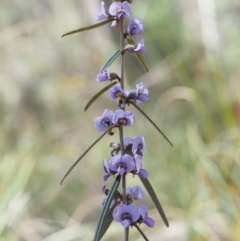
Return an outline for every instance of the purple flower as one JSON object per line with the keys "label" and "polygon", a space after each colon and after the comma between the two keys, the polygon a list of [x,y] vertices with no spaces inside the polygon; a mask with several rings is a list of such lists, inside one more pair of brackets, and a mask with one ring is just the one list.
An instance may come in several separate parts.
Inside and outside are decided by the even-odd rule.
{"label": "purple flower", "polygon": [[144,25],[142,21],[138,19],[134,19],[130,20],[130,21],[128,25],[127,32],[130,35],[141,35],[143,33],[144,29]]}
{"label": "purple flower", "polygon": [[136,169],[138,174],[142,166],[142,156],[140,155],[138,155],[136,159],[135,157]]}
{"label": "purple flower", "polygon": [[144,204],[143,204],[139,207],[141,214],[142,220],[141,222],[146,224],[148,226],[152,228],[155,224],[155,222],[152,218],[148,217],[148,210],[146,205]]}
{"label": "purple flower", "polygon": [[136,85],[136,90],[137,94],[136,99],[137,104],[141,102],[144,102],[148,100],[148,94],[149,92],[145,83],[142,82]]}
{"label": "purple flower", "polygon": [[134,52],[141,53],[145,53],[146,51],[146,49],[144,45],[144,40],[145,39],[141,38],[138,43],[134,50]]}
{"label": "purple flower", "polygon": [[115,73],[110,72],[112,73],[110,73],[108,68],[106,69],[104,69],[103,72],[97,75],[96,80],[97,82],[101,82],[109,80],[111,81],[116,79],[120,80],[119,76]]}
{"label": "purple flower", "polygon": [[132,15],[131,5],[126,1],[122,2],[124,3],[117,2],[113,2],[110,6],[109,11],[110,15],[115,16],[119,19],[122,17],[128,17]]}
{"label": "purple flower", "polygon": [[144,193],[140,187],[139,186],[135,186],[131,188],[129,187],[126,188],[126,193],[132,196],[130,197],[134,200],[141,200],[143,198],[144,194]]}
{"label": "purple flower", "polygon": [[101,82],[109,80],[111,80],[111,78],[110,73],[108,68],[106,69],[104,69],[103,73],[98,74],[96,78],[97,83],[98,82]]}
{"label": "purple flower", "polygon": [[139,103],[147,101],[149,97],[148,98],[148,94],[149,92],[145,83],[142,82],[136,85],[136,89],[133,89],[129,91],[124,92],[128,95],[127,96],[126,102],[128,103],[128,100],[130,100],[136,103],[136,104],[140,104]]}
{"label": "purple flower", "polygon": [[133,112],[129,111],[117,110],[114,114],[113,119],[112,117],[112,122],[113,124],[117,124],[126,126],[130,126],[134,124],[135,122],[135,118]]}
{"label": "purple flower", "polygon": [[136,136],[138,137],[133,138],[132,152],[135,154],[137,154],[143,156],[143,152],[145,149],[145,144],[144,137],[141,135]]}
{"label": "purple flower", "polygon": [[102,191],[106,196],[108,192],[108,188],[107,190],[106,186],[105,184],[102,188]]}
{"label": "purple flower", "polygon": [[109,170],[119,174],[122,176],[125,173],[131,172],[135,167],[135,163],[133,157],[127,154],[123,155],[124,156],[118,155],[114,156],[108,164]]}
{"label": "purple flower", "polygon": [[132,144],[133,140],[132,137],[129,137],[125,136],[123,142],[124,140],[124,145],[125,153],[133,156],[132,149]]}
{"label": "purple flower", "polygon": [[127,98],[135,101],[135,100],[137,96],[137,90],[135,89],[131,89],[133,90],[127,91],[126,90]]}
{"label": "purple flower", "polygon": [[114,115],[113,111],[106,109],[105,108],[103,115],[100,117],[95,118],[95,126],[97,130],[102,132],[108,129],[112,124],[112,119]]}
{"label": "purple flower", "polygon": [[146,169],[142,169],[142,167],[138,172],[137,174],[142,178],[144,178],[144,179],[148,177],[149,174],[147,170]]}
{"label": "purple flower", "polygon": [[104,20],[108,18],[109,16],[110,18],[110,16],[105,7],[105,2],[101,2],[101,12],[97,13],[96,18],[98,21]]}
{"label": "purple flower", "polygon": [[117,98],[121,100],[122,99],[127,97],[127,96],[123,89],[119,86],[113,86],[110,90],[110,95],[113,100],[117,99]]}
{"label": "purple flower", "polygon": [[124,139],[124,144],[125,148],[129,145],[133,143],[133,138],[131,137],[125,136]]}
{"label": "purple flower", "polygon": [[103,180],[106,181],[112,174],[109,169],[108,164],[105,158],[103,161],[103,167],[105,174],[103,177]]}
{"label": "purple flower", "polygon": [[[106,195],[107,195],[108,191],[106,188],[105,184],[102,188],[102,192]],[[102,205],[106,205],[105,204],[107,200],[107,196],[105,196],[102,201]],[[110,209],[116,202],[116,201],[117,200],[113,199],[110,205]]]}
{"label": "purple flower", "polygon": [[139,219],[140,215],[140,210],[136,205],[132,204],[128,205],[120,204],[114,209],[113,214],[113,219],[119,222],[126,228],[130,227],[130,225],[137,221]]}

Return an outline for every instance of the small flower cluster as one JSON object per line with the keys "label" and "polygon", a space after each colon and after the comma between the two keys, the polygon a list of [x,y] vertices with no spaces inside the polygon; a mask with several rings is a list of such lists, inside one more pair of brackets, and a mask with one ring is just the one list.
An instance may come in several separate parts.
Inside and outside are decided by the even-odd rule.
{"label": "small flower cluster", "polygon": [[130,126],[134,124],[135,122],[135,117],[133,113],[133,112],[130,111],[116,110],[115,113],[112,111],[108,109],[105,109],[102,116],[96,118],[95,121],[95,126],[98,131],[102,131],[101,132],[106,130],[110,127],[126,126]]}
{"label": "small flower cluster", "polygon": [[[113,155],[112,159],[108,163],[105,159],[103,162],[103,167],[105,174],[103,178],[105,182],[110,176],[117,174],[123,175],[124,174],[131,173],[134,175],[138,175],[142,178],[148,178],[148,171],[142,168],[142,162],[143,152],[145,149],[145,144],[143,135],[139,135],[133,138],[129,137],[124,137],[124,150],[126,154],[122,155],[118,155],[120,148],[120,143],[111,143],[110,145],[113,149],[111,153]],[[140,200],[142,199],[144,194],[142,190],[139,186],[133,187],[126,187],[126,195],[127,204],[121,204],[123,194],[116,193],[111,205],[118,204],[113,212],[113,219],[119,222],[126,228],[132,225],[144,223],[150,227],[153,227],[155,223],[153,219],[148,216],[148,210],[146,205],[144,204],[139,207],[133,204],[133,201]],[[104,185],[104,193],[107,194],[106,190]],[[103,200],[103,205],[105,202],[106,196]]]}
{"label": "small flower cluster", "polygon": [[[127,228],[134,224],[139,224],[143,223],[147,225],[148,227],[152,227],[155,225],[155,221],[150,217],[148,215],[148,209],[146,205],[144,204],[140,205],[139,207],[133,204],[133,201],[141,200],[143,198],[144,194],[143,190],[138,186],[131,187],[127,187],[126,189],[126,193],[127,201],[128,205],[122,204],[121,203],[122,195],[118,191],[115,195],[110,207],[116,206],[113,212],[113,219],[119,222],[126,228]],[[109,190],[104,185],[102,189],[103,193],[107,195]],[[107,197],[106,195],[102,201],[102,205],[104,205],[106,201]]]}
{"label": "small flower cluster", "polygon": [[132,225],[137,223],[139,224],[143,223],[150,227],[153,227],[155,223],[155,222],[152,218],[148,217],[148,210],[146,205],[144,204],[138,207],[136,205],[132,204],[127,205],[123,204],[119,204],[114,210],[113,215],[114,220],[118,221],[119,222],[126,228],[130,227]]}
{"label": "small flower cluster", "polygon": [[[96,18],[99,21],[110,19],[112,22],[111,27],[119,28],[119,20],[122,18],[131,17],[132,15],[131,4],[127,1],[119,2],[115,2],[115,1],[110,5],[109,9],[107,9],[104,2],[101,3],[101,12],[97,13]],[[125,32],[124,33],[125,39],[129,36],[140,35],[142,34],[144,30],[144,26],[143,22],[139,19],[131,19],[128,24],[128,26]],[[146,49],[144,45],[144,39],[140,37],[138,44],[136,45],[131,45],[127,47],[128,50],[132,52],[142,53],[146,52]]]}
{"label": "small flower cluster", "polygon": [[133,138],[129,137],[124,137],[124,155],[120,155],[118,154],[120,150],[120,144],[118,143],[111,143],[110,146],[114,149],[111,151],[111,155],[113,156],[109,162],[108,163],[106,159],[103,160],[103,167],[105,174],[103,178],[105,182],[110,176],[117,174],[120,174],[121,176],[124,174],[131,173],[134,175],[138,175],[143,178],[147,178],[148,176],[148,171],[142,168],[142,163],[143,151],[145,148],[145,144],[144,139],[142,135],[138,135],[138,136]]}

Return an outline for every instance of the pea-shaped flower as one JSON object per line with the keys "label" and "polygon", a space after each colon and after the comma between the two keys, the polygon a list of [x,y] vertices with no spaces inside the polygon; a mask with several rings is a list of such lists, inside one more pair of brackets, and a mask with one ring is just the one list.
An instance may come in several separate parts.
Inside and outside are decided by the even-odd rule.
{"label": "pea-shaped flower", "polygon": [[104,159],[103,162],[103,169],[105,173],[104,177],[103,175],[103,180],[105,181],[114,173],[111,173],[111,171],[109,169],[108,163],[106,159]]}
{"label": "pea-shaped flower", "polygon": [[114,87],[110,88],[110,93],[111,99],[115,100],[116,99],[121,99],[119,100],[126,98],[127,96],[127,95],[123,89],[119,86],[112,86]]}
{"label": "pea-shaped flower", "polygon": [[141,200],[143,198],[144,194],[143,190],[139,187],[141,186],[133,186],[135,187],[130,188],[132,187],[128,187],[126,188],[126,192],[129,196],[130,194],[131,199],[134,200]]}
{"label": "pea-shaped flower", "polygon": [[126,228],[130,227],[130,225],[131,225],[139,219],[140,215],[140,210],[136,205],[132,204],[128,205],[120,204],[114,209],[113,214],[113,219],[119,222]]}
{"label": "pea-shaped flower", "polygon": [[137,104],[141,102],[144,102],[148,100],[148,94],[149,92],[145,83],[142,82],[136,85],[136,90],[137,94],[136,99]]}
{"label": "pea-shaped flower", "polygon": [[113,111],[109,110],[110,109],[105,109],[103,115],[99,117],[95,118],[95,126],[97,130],[102,132],[108,129],[112,124],[112,119],[114,115]]}
{"label": "pea-shaped flower", "polygon": [[127,32],[130,35],[141,35],[143,33],[144,29],[144,25],[142,21],[138,19],[134,19],[130,20],[130,21],[128,25]]}
{"label": "pea-shaped flower", "polygon": [[134,49],[134,52],[141,53],[145,53],[146,51],[146,49],[144,43],[144,39],[142,38],[141,37],[137,45]]}
{"label": "pea-shaped flower", "polygon": [[109,18],[110,16],[108,12],[105,7],[105,2],[101,2],[101,12],[97,13],[96,18],[98,21],[105,20]]}
{"label": "pea-shaped flower", "polygon": [[121,3],[119,2],[113,2],[110,6],[109,11],[110,15],[115,16],[119,19],[122,17],[128,17],[132,15],[131,5],[126,1],[125,1]]}
{"label": "pea-shaped flower", "polygon": [[132,152],[135,154],[137,154],[143,156],[143,152],[145,149],[145,144],[144,137],[141,135],[136,136],[138,137],[133,138]]}
{"label": "pea-shaped flower", "polygon": [[107,69],[103,69],[105,70],[101,73],[97,75],[96,80],[97,82],[101,82],[109,80],[111,80],[111,78],[110,73],[108,67]]}
{"label": "pea-shaped flower", "polygon": [[133,125],[135,122],[135,118],[133,112],[129,111],[117,110],[114,114],[113,118],[112,119],[112,123],[115,125],[119,124],[117,125],[129,126]]}
{"label": "pea-shaped flower", "polygon": [[108,164],[109,172],[112,172],[110,171],[120,174],[121,176],[125,173],[131,172],[135,167],[135,163],[133,157],[127,154],[122,155],[124,156],[118,155],[114,156]]}
{"label": "pea-shaped flower", "polygon": [[141,214],[141,219],[142,217],[141,223],[145,223],[148,227],[153,227],[155,224],[155,222],[152,218],[148,217],[148,210],[146,205],[144,204],[143,204],[139,207]]}

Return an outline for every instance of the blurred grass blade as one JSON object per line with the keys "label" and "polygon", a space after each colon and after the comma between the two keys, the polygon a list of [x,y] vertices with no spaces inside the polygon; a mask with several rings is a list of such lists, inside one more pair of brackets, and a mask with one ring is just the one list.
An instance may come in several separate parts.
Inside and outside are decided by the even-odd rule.
{"label": "blurred grass blade", "polygon": [[113,82],[105,87],[92,97],[88,102],[84,109],[85,111],[90,107],[92,103],[98,99],[101,95],[113,86],[117,84],[116,80],[115,82]]}
{"label": "blurred grass blade", "polygon": [[140,228],[140,227],[135,224],[134,226],[139,232],[141,234],[145,241],[149,241],[147,237],[145,235]]}
{"label": "blurred grass blade", "polygon": [[61,182],[61,186],[63,182],[68,175],[73,169],[80,161],[97,143],[112,129],[112,126],[110,127],[91,145],[89,147],[75,162],[70,168],[67,172],[63,178]]}
{"label": "blurred grass blade", "polygon": [[[148,67],[145,59],[143,55],[144,54],[139,53],[135,53],[135,54],[139,61],[147,72],[149,72],[149,68]],[[128,44],[132,44],[136,45],[136,44],[131,38],[127,38],[127,40]]]}
{"label": "blurred grass blade", "polygon": [[137,104],[136,104],[132,101],[129,102],[135,107],[135,108],[139,110],[139,112],[145,116],[148,120],[158,131],[166,140],[172,147],[173,145],[169,139],[167,137],[158,127],[148,116],[141,108],[139,108]]}
{"label": "blurred grass blade", "polygon": [[104,225],[105,220],[109,211],[109,208],[114,197],[116,191],[119,185],[121,180],[121,176],[119,175],[118,175],[113,185],[108,194],[107,199],[104,206],[99,220],[95,234],[94,239],[93,241],[98,241],[100,240],[101,232],[104,232],[102,231],[101,231]]}
{"label": "blurred grass blade", "polygon": [[96,24],[85,27],[75,30],[68,32],[62,35],[62,37],[69,35],[76,34],[74,33],[82,32],[84,31],[93,29],[104,25],[108,23],[113,21],[114,19],[115,18],[111,18],[109,19],[108,19],[104,21],[100,22]]}
{"label": "blurred grass blade", "polygon": [[118,50],[105,64],[101,69],[101,71],[100,69],[101,73],[111,65],[114,61],[122,52],[121,50]]}
{"label": "blurred grass blade", "polygon": [[150,196],[158,211],[164,222],[167,227],[169,227],[169,224],[163,209],[153,189],[151,185],[151,184],[147,178],[143,178],[139,177],[141,180],[144,186],[148,192],[148,193]]}

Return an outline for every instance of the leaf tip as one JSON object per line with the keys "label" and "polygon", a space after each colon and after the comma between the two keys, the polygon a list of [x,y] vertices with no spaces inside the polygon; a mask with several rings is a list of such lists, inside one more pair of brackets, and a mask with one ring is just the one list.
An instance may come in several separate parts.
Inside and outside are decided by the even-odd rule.
{"label": "leaf tip", "polygon": [[65,177],[61,180],[60,185],[62,185],[65,178]]}

